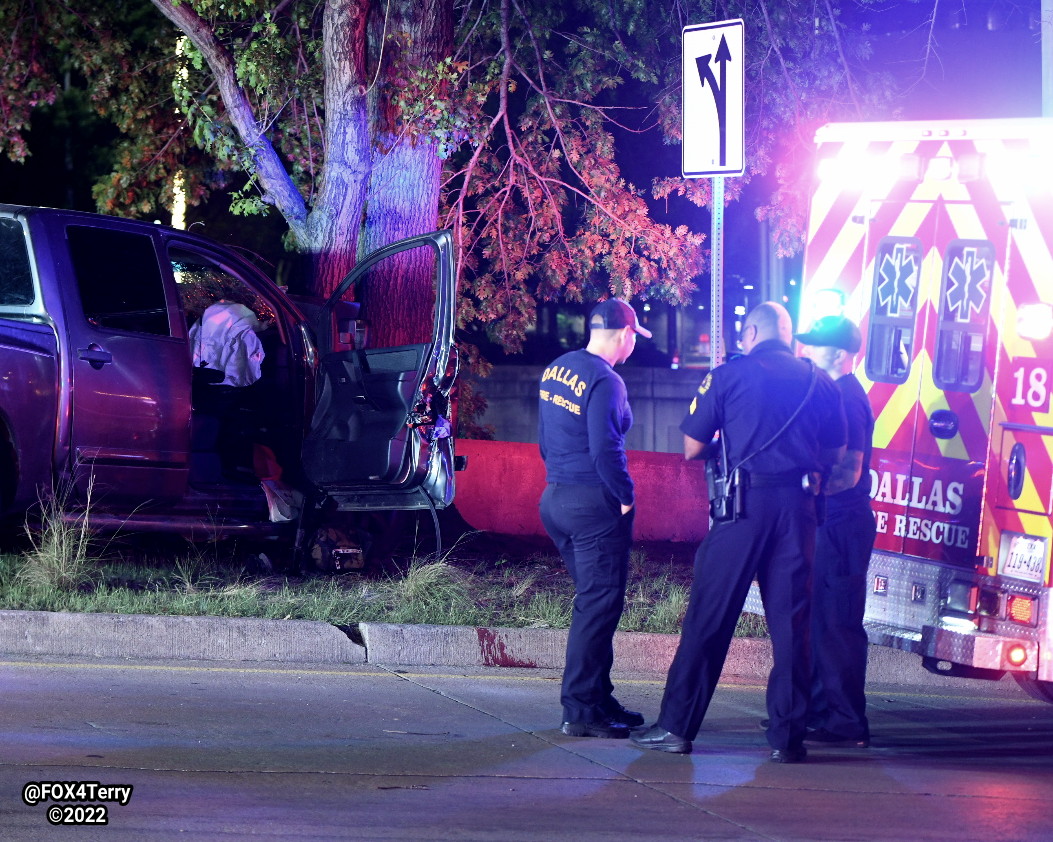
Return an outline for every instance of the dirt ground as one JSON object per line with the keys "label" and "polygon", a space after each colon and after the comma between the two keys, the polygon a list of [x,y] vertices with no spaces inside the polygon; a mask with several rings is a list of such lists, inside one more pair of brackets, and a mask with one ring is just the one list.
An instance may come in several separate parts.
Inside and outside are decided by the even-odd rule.
{"label": "dirt ground", "polygon": [[[455,506],[439,513],[439,523],[445,547],[470,548],[475,552],[505,553],[513,557],[532,556],[540,553],[556,555],[556,549],[550,539],[543,535],[529,535],[517,536],[475,531],[460,515]],[[634,548],[646,551],[647,555],[664,558],[670,557],[691,564],[698,544],[663,541],[634,541]],[[433,530],[428,530],[429,536],[434,534]]]}

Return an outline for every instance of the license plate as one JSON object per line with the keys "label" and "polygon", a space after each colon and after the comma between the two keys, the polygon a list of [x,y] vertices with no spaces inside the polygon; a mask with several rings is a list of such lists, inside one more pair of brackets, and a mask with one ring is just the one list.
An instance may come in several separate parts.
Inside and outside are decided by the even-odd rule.
{"label": "license plate", "polygon": [[1013,533],[1003,533],[999,561],[999,572],[1003,575],[1036,583],[1042,583],[1044,579],[1046,554],[1046,539],[1033,536]]}

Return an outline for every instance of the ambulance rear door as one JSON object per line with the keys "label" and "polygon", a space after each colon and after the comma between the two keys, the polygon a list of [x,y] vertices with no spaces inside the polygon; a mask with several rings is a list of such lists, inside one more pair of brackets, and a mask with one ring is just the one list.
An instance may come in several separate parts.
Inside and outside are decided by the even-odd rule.
{"label": "ambulance rear door", "polygon": [[[917,156],[923,177],[906,203],[882,202],[871,217],[867,252],[873,256],[864,368],[876,420],[872,493],[878,533],[875,549],[971,568],[975,566],[991,403],[993,356],[997,342],[988,319],[992,289],[1004,260],[1006,229],[998,202],[985,204],[994,212],[982,213],[969,185],[957,181],[953,155],[947,146],[926,149],[922,143]],[[946,180],[933,179],[932,171],[947,172]]]}

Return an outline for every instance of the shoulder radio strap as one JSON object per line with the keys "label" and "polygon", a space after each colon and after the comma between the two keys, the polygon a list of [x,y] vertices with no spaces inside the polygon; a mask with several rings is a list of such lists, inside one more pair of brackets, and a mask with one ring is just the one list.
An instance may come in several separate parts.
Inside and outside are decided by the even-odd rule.
{"label": "shoulder radio strap", "polygon": [[747,456],[741,459],[732,471],[728,472],[728,477],[736,470],[777,441],[790,426],[808,403],[814,391],[817,379],[817,368],[813,360],[805,359],[810,367],[810,378],[808,388],[804,397],[792,414],[777,432],[763,444]]}

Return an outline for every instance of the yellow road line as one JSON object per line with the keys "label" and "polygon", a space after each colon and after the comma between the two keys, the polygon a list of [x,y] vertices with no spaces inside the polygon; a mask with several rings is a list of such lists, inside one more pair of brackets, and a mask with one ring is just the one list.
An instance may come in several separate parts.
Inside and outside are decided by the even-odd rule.
{"label": "yellow road line", "polygon": [[[418,678],[438,678],[461,679],[468,677],[465,673],[417,673],[386,666],[376,665],[375,671],[328,669],[318,669],[274,667],[238,667],[203,665],[143,664],[42,662],[0,661],[0,667],[49,668],[157,671],[170,672],[220,672],[241,674],[324,675],[363,677]],[[556,681],[554,676],[531,676],[470,673],[470,677],[491,680],[499,679],[533,681]],[[660,679],[648,680],[622,680],[622,683],[659,683]]]}

